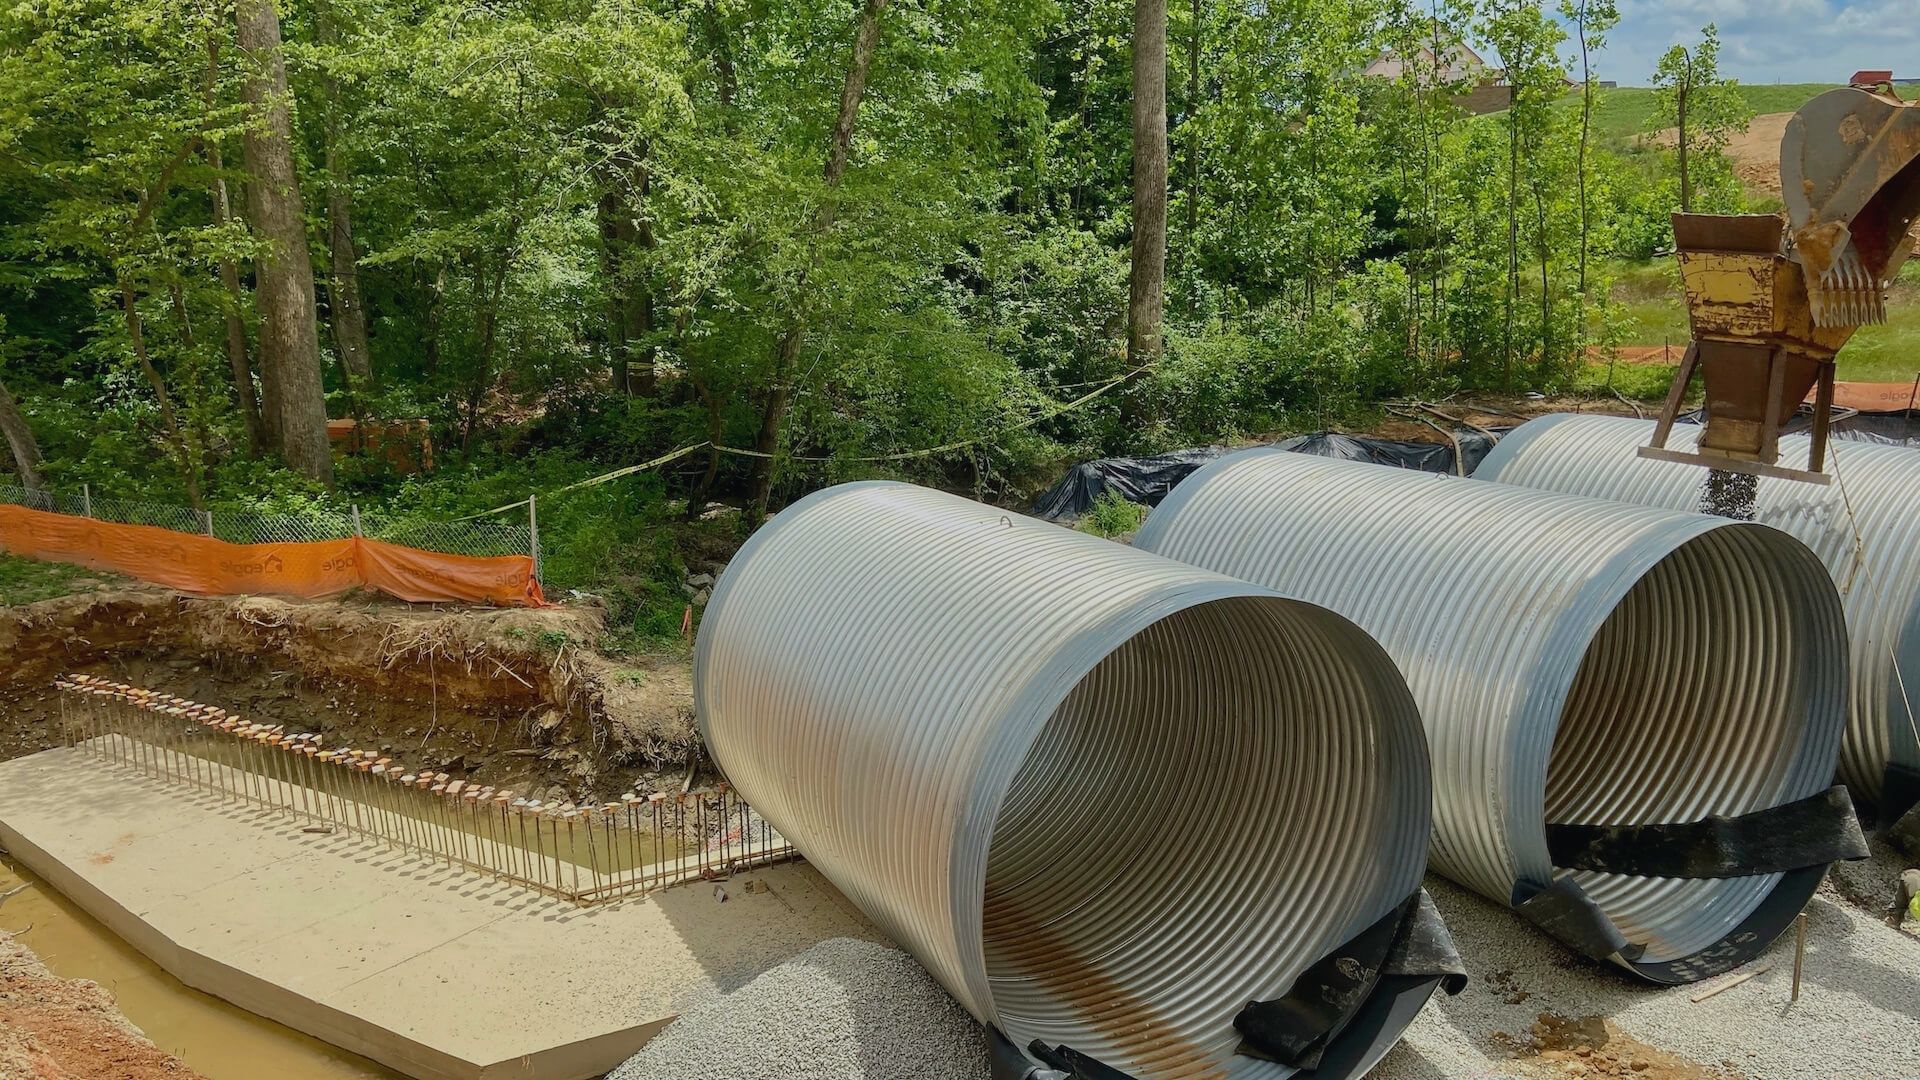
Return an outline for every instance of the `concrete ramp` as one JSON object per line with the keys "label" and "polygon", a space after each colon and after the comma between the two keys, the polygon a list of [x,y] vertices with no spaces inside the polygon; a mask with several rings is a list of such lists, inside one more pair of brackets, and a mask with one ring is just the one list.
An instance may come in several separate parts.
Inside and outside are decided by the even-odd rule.
{"label": "concrete ramp", "polygon": [[0,846],[184,983],[414,1077],[453,1080],[582,1080],[603,1074],[631,1054],[701,994],[735,987],[827,937],[879,938],[878,932],[833,886],[805,864],[772,865],[716,884],[692,884],[590,909],[355,837],[304,832],[301,821],[133,774],[65,747],[0,764]]}

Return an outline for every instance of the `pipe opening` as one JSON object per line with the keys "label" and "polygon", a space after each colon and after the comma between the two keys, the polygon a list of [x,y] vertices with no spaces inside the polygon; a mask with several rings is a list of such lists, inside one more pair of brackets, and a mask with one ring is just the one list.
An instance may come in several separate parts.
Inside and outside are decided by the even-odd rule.
{"label": "pipe opening", "polygon": [[[998,1023],[1017,1046],[1038,1038],[1070,1045],[1120,1068],[1161,1076],[1216,1075],[1238,1044],[1231,1017],[1250,1000],[1279,996],[1302,970],[1382,915],[1416,887],[1424,865],[1429,794],[1425,744],[1414,709],[1385,655],[1358,630],[1318,609],[1271,597],[1234,597],[1186,608],[1151,625],[1101,660],[1051,713],[996,812],[988,856],[983,915],[984,957]],[[1256,1075],[1285,1075],[1291,1070],[1240,1059]]]}
{"label": "pipe opening", "polygon": [[[1808,738],[1810,716],[1828,700],[1820,690],[1834,664],[1833,647],[1817,638],[1831,629],[1809,614],[1823,609],[1807,599],[1811,583],[1799,560],[1779,557],[1784,537],[1753,526],[1714,529],[1674,549],[1636,583],[1591,640],[1559,720],[1548,768],[1545,805],[1546,822],[1613,825],[1690,822],[1711,815],[1742,815],[1811,794],[1828,782],[1820,766],[1821,740]],[[1707,948],[1738,926],[1774,888],[1779,875],[1723,880],[1656,879],[1578,871],[1573,876],[1632,942],[1645,946],[1647,963],[1678,959]]]}

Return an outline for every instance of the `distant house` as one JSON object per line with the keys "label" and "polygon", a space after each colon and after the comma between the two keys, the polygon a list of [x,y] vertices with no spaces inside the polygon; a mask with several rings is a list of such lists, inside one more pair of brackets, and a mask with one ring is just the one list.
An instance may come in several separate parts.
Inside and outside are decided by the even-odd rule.
{"label": "distant house", "polygon": [[1849,86],[1874,86],[1893,83],[1893,72],[1889,70],[1868,69],[1855,72],[1848,81]]}
{"label": "distant house", "polygon": [[1384,51],[1364,69],[1365,76],[1389,80],[1401,79],[1410,69],[1424,76],[1431,71],[1434,81],[1467,86],[1468,90],[1453,97],[1453,103],[1469,113],[1480,114],[1503,110],[1511,104],[1511,89],[1506,83],[1503,71],[1489,67],[1481,56],[1464,42],[1443,48],[1444,55],[1438,57],[1430,47],[1422,47],[1411,62],[1393,50]]}
{"label": "distant house", "polygon": [[[1414,65],[1418,71],[1434,71],[1438,81],[1479,83],[1488,77],[1489,70],[1484,60],[1470,47],[1463,43],[1456,43],[1446,48],[1444,60],[1438,60],[1434,51],[1429,47],[1422,46],[1414,60]],[[1388,79],[1402,78],[1409,66],[1408,61],[1395,51],[1387,50],[1379,55],[1363,72],[1367,76]]]}

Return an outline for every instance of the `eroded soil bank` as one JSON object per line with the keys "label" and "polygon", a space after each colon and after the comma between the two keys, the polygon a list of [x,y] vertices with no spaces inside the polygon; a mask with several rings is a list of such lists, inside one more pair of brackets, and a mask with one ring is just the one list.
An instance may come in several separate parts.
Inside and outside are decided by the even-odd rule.
{"label": "eroded soil bank", "polygon": [[159,1080],[195,1080],[199,1075],[159,1049],[121,1015],[111,995],[89,980],[65,980],[51,974],[32,951],[14,942],[13,935],[0,930],[0,1077],[28,1080]]}
{"label": "eroded soil bank", "polygon": [[683,653],[616,662],[592,650],[602,631],[599,609],[585,603],[537,610],[429,609],[369,600],[295,601],[261,597],[195,598],[146,587],[121,586],[0,610],[0,759],[32,753],[53,745],[59,702],[49,680],[67,670],[93,673],[238,711],[250,719],[325,734],[330,745],[375,749],[404,762],[488,783],[574,798],[656,788],[681,781],[695,748],[689,666]]}

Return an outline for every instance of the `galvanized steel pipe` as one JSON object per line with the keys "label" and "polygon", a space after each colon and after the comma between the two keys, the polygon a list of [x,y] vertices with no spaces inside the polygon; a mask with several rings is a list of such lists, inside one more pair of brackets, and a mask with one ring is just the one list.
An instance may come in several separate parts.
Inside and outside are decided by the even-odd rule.
{"label": "galvanized steel pipe", "polygon": [[[1830,782],[1840,741],[1845,668],[1838,599],[1816,557],[1790,536],[1762,526],[1259,448],[1221,458],[1190,476],[1149,516],[1135,546],[1318,602],[1355,620],[1393,654],[1421,706],[1434,760],[1436,809],[1432,859],[1435,869],[1501,903],[1518,903],[1561,873],[1548,856],[1547,823],[1614,825],[1679,823],[1764,809],[1821,792]],[[1667,982],[1686,978],[1688,959],[1755,929],[1747,923],[1780,883],[1780,875],[1722,880],[1661,879],[1576,871],[1573,877],[1632,943],[1646,947],[1636,971]]]}
{"label": "galvanized steel pipe", "polygon": [[699,727],[715,760],[746,798],[891,937],[913,953],[964,1007],[1023,1046],[1040,1037],[1146,1076],[1287,1076],[1290,1069],[1235,1054],[1234,1013],[1251,1000],[1277,997],[1309,965],[1385,915],[1419,886],[1430,814],[1427,756],[1415,704],[1385,652],[1347,619],[1277,593],[944,493],[897,483],[865,482],[818,491],[777,515],[743,546],[716,586],[697,640],[694,677]]}
{"label": "galvanized steel pipe", "polygon": [[[1852,791],[1877,801],[1889,763],[1920,773],[1920,734],[1916,734],[1915,695],[1920,695],[1920,451],[1838,439],[1828,445],[1829,486],[1768,477],[1758,478],[1753,517],[1795,535],[1821,557],[1840,592],[1847,620],[1851,653],[1850,709],[1840,773]],[[1604,416],[1556,415],[1534,419],[1507,435],[1479,468],[1476,477],[1501,483],[1680,509],[1695,509],[1707,471],[1701,467],[1637,457],[1636,448],[1650,443],[1653,422]],[[1810,440],[1801,434],[1780,439],[1781,464],[1805,468]],[[1670,449],[1692,451],[1702,429],[1677,424],[1668,442]]]}

